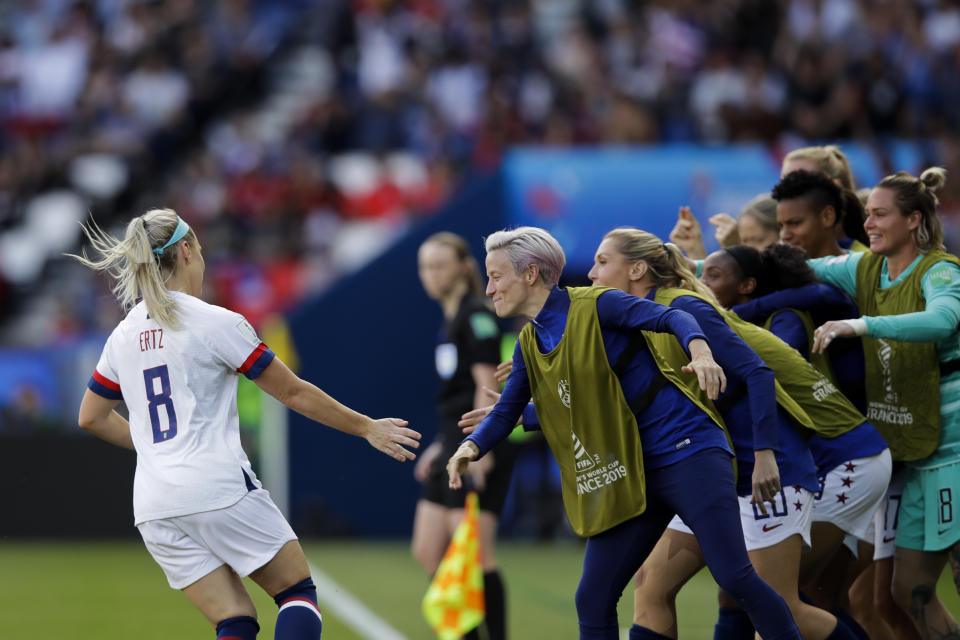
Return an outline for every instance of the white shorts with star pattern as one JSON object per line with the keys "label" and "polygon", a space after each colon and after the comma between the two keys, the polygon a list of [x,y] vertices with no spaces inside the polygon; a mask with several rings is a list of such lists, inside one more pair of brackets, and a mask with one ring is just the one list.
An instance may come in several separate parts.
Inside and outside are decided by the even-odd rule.
{"label": "white shorts with star pattern", "polygon": [[812,492],[802,487],[789,486],[782,489],[772,502],[765,503],[766,511],[764,516],[759,506],[751,503],[751,496],[739,496],[741,521],[747,550],[751,551],[773,546],[795,534],[799,534],[807,547],[811,545],[810,531],[812,520],[814,497]]}
{"label": "white shorts with star pattern", "polygon": [[821,478],[821,489],[815,496],[813,522],[830,522],[852,536],[871,544],[875,543],[873,528],[874,515],[883,499],[890,482],[892,464],[889,448],[876,455],[848,461],[837,466]]}

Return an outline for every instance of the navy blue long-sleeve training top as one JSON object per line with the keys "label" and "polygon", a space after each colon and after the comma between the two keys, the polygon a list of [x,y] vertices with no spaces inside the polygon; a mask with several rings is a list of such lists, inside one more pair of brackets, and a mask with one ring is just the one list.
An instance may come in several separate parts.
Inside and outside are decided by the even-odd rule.
{"label": "navy blue long-sleeve training top", "polygon": [[[866,422],[835,438],[826,438],[816,435],[811,436],[807,443],[813,454],[819,476],[823,476],[836,467],[851,460],[878,454],[889,446],[871,422]],[[771,331],[808,358],[810,345],[805,326],[797,313],[791,310],[785,310],[777,315],[771,325]],[[843,369],[845,358],[838,362],[831,358],[831,366],[838,379],[842,373],[849,377],[850,372]],[[861,372],[863,366],[862,361],[858,365]]]}
{"label": "navy blue long-sleeve training top", "polygon": [[[832,285],[821,283],[812,283],[800,287],[784,289],[733,307],[733,311],[744,320],[760,324],[777,311],[788,308],[792,308],[809,311],[815,326],[819,326],[830,320],[840,320],[860,317],[855,303],[847,294]],[[864,382],[865,367],[861,340],[836,340],[831,343],[827,352],[839,390],[862,412],[866,412],[866,402]],[[792,314],[780,313],[772,320],[771,331],[799,350],[804,357],[809,359],[809,347],[805,327],[796,325],[798,318]]]}
{"label": "navy blue long-sleeve training top", "polygon": [[[709,304],[694,296],[679,296],[671,303],[672,307],[684,310],[693,316],[709,339],[714,358],[723,369],[727,377],[727,389],[717,402],[733,442],[738,463],[737,491],[742,496],[752,492],[752,476],[756,450],[774,449],[782,486],[797,485],[815,492],[818,487],[814,460],[803,433],[794,423],[791,417],[777,405],[773,372],[762,360],[726,323],[720,314]],[[740,397],[727,407],[724,397]],[[740,385],[745,385],[746,395]]]}
{"label": "navy blue long-sleeve training top", "polygon": [[[729,451],[724,435],[711,418],[672,384],[662,388],[652,403],[637,416],[645,467],[651,469],[669,465],[697,451],[712,447],[719,447]],[[687,313],[615,290],[608,290],[597,297],[597,312],[608,360],[613,367],[637,330],[674,333],[686,350],[690,341],[697,338],[706,339],[696,321]],[[510,433],[531,396],[526,365],[518,342],[513,355],[513,369],[507,381],[501,397],[491,412],[466,439],[475,443],[483,455]],[[570,304],[569,296],[566,290],[554,287],[543,308],[532,322],[540,351],[547,352],[556,347],[563,335]],[[647,387],[660,373],[648,349],[641,349],[619,377],[626,398],[633,398]]]}

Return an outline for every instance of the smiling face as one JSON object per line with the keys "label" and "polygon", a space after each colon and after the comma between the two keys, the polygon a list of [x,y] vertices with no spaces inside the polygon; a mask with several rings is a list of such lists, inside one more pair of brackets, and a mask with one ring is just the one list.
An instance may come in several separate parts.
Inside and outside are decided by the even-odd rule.
{"label": "smiling face", "polygon": [[502,318],[521,315],[521,307],[527,300],[532,284],[528,281],[527,272],[517,274],[514,269],[505,250],[497,249],[487,253],[485,263],[488,280],[486,295],[491,296],[497,316]]}
{"label": "smiling face", "polygon": [[596,252],[593,266],[588,273],[588,277],[594,286],[600,286],[616,288],[628,292],[630,287],[633,264],[628,263],[626,256],[617,249],[615,241],[610,237],[602,241]]}
{"label": "smiling face", "polygon": [[920,224],[920,212],[914,212],[908,216],[904,216],[895,202],[895,191],[885,188],[874,188],[867,199],[864,227],[868,237],[870,250],[875,253],[889,256],[906,247],[917,244],[912,231]]}
{"label": "smiling face", "polygon": [[743,280],[741,272],[735,260],[723,250],[710,254],[703,263],[701,281],[713,291],[721,305],[728,308],[747,301],[746,290],[752,290],[752,279]]}

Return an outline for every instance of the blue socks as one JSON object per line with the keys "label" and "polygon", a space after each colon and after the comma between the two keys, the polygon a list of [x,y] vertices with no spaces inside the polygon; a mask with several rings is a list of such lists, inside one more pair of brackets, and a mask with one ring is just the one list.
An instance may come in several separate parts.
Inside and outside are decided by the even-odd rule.
{"label": "blue socks", "polygon": [[216,625],[217,640],[255,640],[259,629],[259,625],[254,617],[247,616],[240,616],[224,619]]}
{"label": "blue socks", "polygon": [[316,589],[310,577],[275,595],[274,599],[279,608],[275,630],[275,640],[317,640],[321,639],[322,619],[320,611],[317,606]]}
{"label": "blue socks", "polygon": [[672,639],[649,629],[633,623],[629,631],[629,640],[672,640]]}
{"label": "blue socks", "polygon": [[754,628],[749,616],[744,609],[729,607],[719,607],[718,619],[714,631],[714,640],[752,640],[754,637]]}
{"label": "blue socks", "polygon": [[[322,628],[322,616],[317,606],[316,589],[310,577],[273,596],[279,608],[275,631],[275,640],[320,640]],[[255,640],[260,628],[255,618],[247,616],[226,618],[216,625],[217,640]]]}

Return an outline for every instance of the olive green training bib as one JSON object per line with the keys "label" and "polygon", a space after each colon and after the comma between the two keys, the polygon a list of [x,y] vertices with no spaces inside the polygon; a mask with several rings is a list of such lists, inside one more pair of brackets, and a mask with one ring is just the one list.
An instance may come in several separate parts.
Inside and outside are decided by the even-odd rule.
{"label": "olive green training bib", "polygon": [[[862,339],[865,357],[867,416],[888,443],[894,460],[911,461],[925,458],[934,452],[940,443],[940,421],[939,358],[935,343],[917,343],[870,337],[865,335]],[[856,285],[856,301],[862,316],[897,315],[925,310],[926,304],[922,288],[922,277],[936,262],[945,261],[960,266],[960,259],[944,251],[932,250],[926,254],[911,272],[900,283],[882,290],[880,284],[884,256],[865,251],[857,266]]]}
{"label": "olive green training bib", "polygon": [[[557,346],[547,354],[540,353],[533,325],[528,323],[520,333],[519,341],[527,369],[532,397],[542,430],[561,470],[562,494],[567,515],[574,531],[584,537],[595,535],[642,513],[646,508],[645,483],[641,444],[636,420],[623,393],[619,380],[610,366],[597,317],[596,298],[608,288],[596,287],[569,287],[570,305],[565,331]],[[668,381],[677,384],[680,375],[656,359],[662,373]]]}
{"label": "olive green training bib", "polygon": [[[837,388],[834,384],[815,368],[796,351],[772,333],[743,320],[733,313],[722,309],[706,297],[686,289],[669,288],[657,290],[655,301],[668,305],[678,297],[688,295],[705,301],[721,314],[727,324],[748,346],[752,348],[774,373],[777,403],[800,425],[824,437],[830,438],[838,436],[865,422],[865,418]],[[670,343],[665,334],[657,334],[658,350],[661,342]],[[663,348],[682,349],[674,337],[671,345],[667,344]]]}
{"label": "olive green training bib", "polygon": [[[777,311],[770,315],[762,325],[765,330],[769,331],[773,321],[777,315],[786,311],[792,311],[798,316],[804,326],[807,337],[808,345],[813,345],[814,322],[808,311],[791,308],[785,308]],[[838,383],[829,357],[826,353],[815,353],[811,350],[809,353],[809,362],[835,385]]]}

